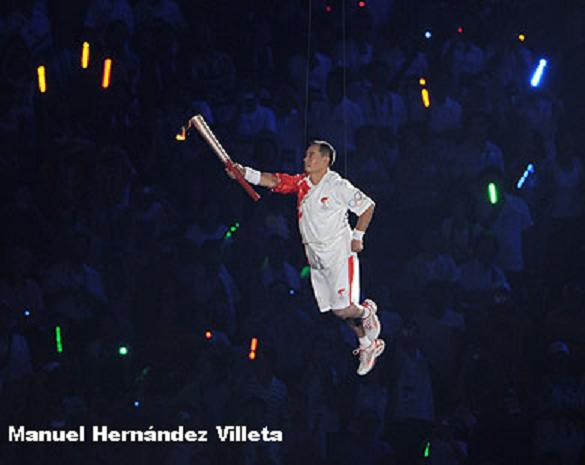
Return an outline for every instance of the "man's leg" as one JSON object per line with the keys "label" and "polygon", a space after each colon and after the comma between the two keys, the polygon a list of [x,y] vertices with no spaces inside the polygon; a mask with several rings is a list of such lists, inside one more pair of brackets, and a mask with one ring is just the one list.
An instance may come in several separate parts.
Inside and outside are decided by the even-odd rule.
{"label": "man's leg", "polygon": [[[374,334],[373,339],[368,338],[364,327],[363,318],[367,314],[367,318],[376,316],[369,308],[359,305],[353,304],[345,308],[331,311],[338,317],[344,319],[356,335],[359,341],[359,347],[353,351],[353,355],[359,355],[360,362],[357,371],[358,375],[364,375],[371,371],[375,364],[376,360],[383,352],[385,348],[385,342]],[[357,321],[354,317],[358,317]]]}
{"label": "man's leg", "polygon": [[[350,304],[346,307],[338,310],[332,309],[332,313],[346,322],[356,335],[360,342],[361,346],[366,347],[370,345],[371,341],[367,338],[363,327],[361,318],[366,314],[364,307],[356,304],[346,301],[342,303]],[[325,309],[333,303],[334,298],[340,298],[341,294],[334,295],[330,289],[335,286],[331,284],[330,276],[326,270],[311,270],[311,282],[316,299],[320,309]],[[338,300],[337,304],[341,303]]]}
{"label": "man's leg", "polygon": [[377,306],[371,299],[366,299],[361,305],[354,302],[345,308],[336,310],[334,308],[333,312],[336,316],[344,320],[349,323],[357,319],[354,325],[350,324],[350,325],[360,340],[361,343],[363,337],[366,336],[372,341],[378,338],[381,330],[380,322],[376,314],[377,312]]}
{"label": "man's leg", "polygon": [[345,320],[349,319],[364,318],[369,316],[369,311],[363,306],[355,303],[351,303],[350,305],[344,308],[340,309],[333,309],[333,313],[338,317]]}
{"label": "man's leg", "polygon": [[332,304],[332,311],[337,317],[347,321],[351,319],[362,319],[367,318],[370,314],[369,309],[359,304],[360,289],[359,270],[359,260],[356,253],[352,253],[346,260],[342,262],[332,271],[330,276],[333,281],[331,284]]}
{"label": "man's leg", "polygon": [[[373,301],[366,299],[363,304],[359,303],[360,294],[359,265],[357,254],[351,254],[347,261],[345,277],[349,290],[347,294],[341,295],[333,309],[334,314],[349,323],[359,340],[359,347],[353,351],[354,355],[359,355],[360,362],[357,371],[358,375],[365,375],[374,367],[376,360],[383,352],[385,348],[385,343],[379,336],[381,328],[379,320],[376,315],[377,307]],[[339,275],[339,286],[343,282],[344,274],[342,271]]]}
{"label": "man's leg", "polygon": [[351,305],[343,309],[337,310],[333,309],[332,311],[335,316],[344,320],[356,335],[362,347],[366,347],[370,345],[371,341],[366,337],[366,333],[362,323],[362,319],[365,314],[365,308],[354,304]]}
{"label": "man's leg", "polygon": [[[351,329],[352,329],[360,341],[366,336],[366,334],[362,324],[361,325],[361,321],[352,318],[348,318],[344,320]],[[332,312],[335,314],[335,311]]]}
{"label": "man's leg", "polygon": [[376,305],[372,300],[366,299],[361,305],[359,304],[360,290],[360,279],[359,260],[357,254],[351,253],[347,259],[339,263],[338,266],[331,270],[330,278],[332,279],[331,286],[331,296],[333,313],[338,317],[347,321],[354,319],[358,319],[357,325],[350,325],[360,340],[360,344],[362,347],[377,339],[380,333],[380,322],[376,315],[377,309]]}
{"label": "man's leg", "polygon": [[380,331],[379,321],[376,315],[377,308],[374,302],[366,300],[363,305],[358,304],[360,294],[359,285],[359,262],[356,254],[352,254],[344,261],[333,267],[322,270],[311,270],[311,280],[316,299],[322,312],[330,309],[334,315],[346,321],[359,339],[360,347],[354,350],[354,355],[360,355],[360,363],[357,371],[359,375],[364,375],[372,369],[376,359],[384,350],[385,345],[384,341],[378,338]]}

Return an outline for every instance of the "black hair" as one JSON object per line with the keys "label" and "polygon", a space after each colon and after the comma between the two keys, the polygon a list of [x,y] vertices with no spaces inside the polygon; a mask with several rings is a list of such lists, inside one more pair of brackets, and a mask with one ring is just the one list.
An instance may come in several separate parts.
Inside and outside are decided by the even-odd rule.
{"label": "black hair", "polygon": [[319,146],[319,150],[322,155],[327,155],[330,157],[329,166],[332,166],[335,161],[336,157],[336,152],[332,145],[328,142],[323,140],[311,140],[308,146],[315,145]]}

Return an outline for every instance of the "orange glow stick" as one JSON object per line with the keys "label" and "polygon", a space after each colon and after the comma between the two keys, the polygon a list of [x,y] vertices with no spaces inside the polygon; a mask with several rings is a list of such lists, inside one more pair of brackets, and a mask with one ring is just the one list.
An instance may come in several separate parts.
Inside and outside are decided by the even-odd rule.
{"label": "orange glow stick", "polygon": [[37,70],[38,78],[38,83],[39,89],[41,93],[45,93],[47,89],[46,80],[45,66],[41,65],[42,66],[38,66]]}
{"label": "orange glow stick", "polygon": [[251,341],[250,347],[250,351],[248,357],[250,360],[254,360],[256,356],[256,352],[258,344],[258,339],[255,337],[253,337]]}
{"label": "orange glow stick", "polygon": [[89,64],[90,50],[90,46],[88,42],[83,42],[82,48],[81,65],[82,69],[87,69]]}
{"label": "orange glow stick", "polygon": [[431,107],[430,106],[430,98],[428,90],[425,88],[424,87],[421,91],[422,98],[424,107],[427,108]]}
{"label": "orange glow stick", "polygon": [[104,62],[103,72],[102,83],[102,88],[106,89],[109,87],[110,83],[112,61],[110,58],[106,58]]}

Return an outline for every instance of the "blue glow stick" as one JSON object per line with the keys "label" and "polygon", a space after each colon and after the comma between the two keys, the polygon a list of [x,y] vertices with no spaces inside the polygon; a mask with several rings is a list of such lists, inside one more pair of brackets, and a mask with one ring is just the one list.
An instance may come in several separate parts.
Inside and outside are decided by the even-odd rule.
{"label": "blue glow stick", "polygon": [[517,183],[517,189],[521,189],[523,186],[526,180],[531,173],[534,173],[534,165],[531,163],[529,163],[526,168],[523,174]]}
{"label": "blue glow stick", "polygon": [[547,65],[547,60],[545,59],[540,59],[539,62],[538,66],[533,74],[533,75],[530,82],[532,87],[538,87],[540,83],[544,70]]}

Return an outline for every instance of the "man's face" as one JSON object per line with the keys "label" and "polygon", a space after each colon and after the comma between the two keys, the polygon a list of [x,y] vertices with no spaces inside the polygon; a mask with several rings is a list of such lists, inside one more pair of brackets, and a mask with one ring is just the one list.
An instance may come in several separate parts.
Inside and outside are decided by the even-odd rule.
{"label": "man's face", "polygon": [[307,174],[317,173],[322,171],[326,171],[329,165],[329,161],[330,159],[328,155],[323,155],[320,151],[319,145],[313,144],[308,147],[306,151],[304,160],[305,170]]}

